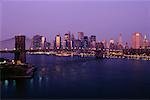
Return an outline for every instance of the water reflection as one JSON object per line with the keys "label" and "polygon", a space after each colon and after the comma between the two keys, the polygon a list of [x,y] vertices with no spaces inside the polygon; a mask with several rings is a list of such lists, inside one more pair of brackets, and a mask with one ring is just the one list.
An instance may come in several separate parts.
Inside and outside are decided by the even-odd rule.
{"label": "water reflection", "polygon": [[142,82],[142,74],[144,74],[143,71],[143,69],[140,61],[139,60],[135,60],[134,62],[133,73],[133,79],[138,82]]}
{"label": "water reflection", "polygon": [[48,72],[49,74],[48,69],[49,71],[48,67],[41,67],[40,70],[40,76],[47,76]]}
{"label": "water reflection", "polygon": [[8,88],[8,80],[5,80],[4,83],[5,88]]}
{"label": "water reflection", "polygon": [[[143,81],[150,81],[148,75],[149,77],[149,64],[143,64],[143,62],[142,61],[138,62],[124,60],[110,59],[97,60],[85,61],[76,61],[76,59],[70,63],[70,59],[66,58],[53,57],[49,56],[44,56],[41,58],[34,55],[34,57],[32,54],[33,60],[32,58],[30,63],[31,63],[35,64],[38,69],[37,70],[34,77],[31,79],[7,81],[2,82],[2,85],[3,97],[15,97],[13,98],[21,97],[23,98],[29,96],[35,98],[42,97],[47,98],[68,97],[106,97],[108,96],[113,97],[117,97],[116,94],[120,94],[123,96],[121,97],[130,96],[136,97],[138,95],[142,97],[147,96],[148,98],[150,89],[147,83],[145,85]],[[136,78],[141,80],[137,81]],[[60,61],[62,60],[66,61],[64,62]],[[143,94],[139,93],[143,91]],[[59,60],[60,62],[57,61]]]}
{"label": "water reflection", "polygon": [[57,73],[61,73],[61,66],[57,65],[55,67],[55,72]]}
{"label": "water reflection", "polygon": [[16,84],[16,80],[13,80],[13,85],[15,88]]}
{"label": "water reflection", "polygon": [[62,79],[62,66],[61,66],[57,64],[52,67],[52,72],[51,70],[52,74],[51,73],[52,77],[53,78],[56,80],[60,79],[61,77]]}
{"label": "water reflection", "polygon": [[23,93],[27,93],[27,80],[23,79],[19,79],[17,80],[16,81],[16,91],[18,95],[16,96],[20,97],[24,97],[26,94]]}
{"label": "water reflection", "polygon": [[2,85],[2,83],[0,79],[0,88]]}

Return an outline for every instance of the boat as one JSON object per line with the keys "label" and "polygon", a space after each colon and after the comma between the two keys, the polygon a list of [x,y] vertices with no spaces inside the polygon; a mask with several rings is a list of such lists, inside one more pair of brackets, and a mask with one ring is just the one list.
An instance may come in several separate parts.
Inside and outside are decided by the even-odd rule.
{"label": "boat", "polygon": [[67,57],[72,56],[72,54],[70,53],[56,53],[56,56]]}
{"label": "boat", "polygon": [[10,79],[19,79],[28,78],[32,78],[34,74],[35,68],[32,64],[24,63],[18,63],[20,62],[15,63],[12,61],[13,62],[7,61],[4,59],[2,60],[1,58],[0,63],[1,61],[0,65],[1,77],[0,76],[1,80]]}

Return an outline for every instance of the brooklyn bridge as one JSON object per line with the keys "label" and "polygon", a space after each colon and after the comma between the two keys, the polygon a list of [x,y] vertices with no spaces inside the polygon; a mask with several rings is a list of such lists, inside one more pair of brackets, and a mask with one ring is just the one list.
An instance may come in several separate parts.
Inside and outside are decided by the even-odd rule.
{"label": "brooklyn bridge", "polygon": [[[21,41],[25,42],[23,43],[21,43],[21,42],[16,40],[15,37],[2,41],[0,41],[0,53],[13,53],[15,54],[19,52],[20,54],[22,53],[27,54],[25,53],[32,54],[43,54],[61,56],[72,56],[76,55],[85,57],[86,56],[94,56],[102,58],[122,58],[135,59],[139,59],[150,60],[150,48],[146,49],[131,49],[133,48],[127,49],[118,50],[112,49],[114,50],[107,48],[103,48],[105,47],[94,49],[96,50],[90,49],[85,49],[87,50],[81,49],[69,49],[71,50],[62,49],[56,50],[58,49],[35,49],[37,50],[30,49],[31,47],[32,40],[29,38],[25,37],[23,41],[23,38]],[[22,45],[20,49],[16,47],[17,43],[18,45]]]}

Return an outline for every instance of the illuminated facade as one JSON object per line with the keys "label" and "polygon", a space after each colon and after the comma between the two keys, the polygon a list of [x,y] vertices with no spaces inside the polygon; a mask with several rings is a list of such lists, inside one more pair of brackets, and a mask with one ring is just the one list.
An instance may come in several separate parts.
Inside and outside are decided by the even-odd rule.
{"label": "illuminated facade", "polygon": [[41,49],[42,47],[42,36],[38,35],[35,35],[32,39],[32,48],[35,50]]}
{"label": "illuminated facade", "polygon": [[84,36],[83,41],[83,48],[85,49],[89,48],[89,45],[88,36]]}
{"label": "illuminated facade", "polygon": [[60,35],[56,35],[55,40],[55,47],[56,49],[60,49],[61,47],[61,39]]}
{"label": "illuminated facade", "polygon": [[109,49],[115,49],[115,47],[114,40],[112,39],[110,39],[109,44]]}
{"label": "illuminated facade", "polygon": [[91,35],[90,40],[90,48],[96,48],[96,36],[95,35]]}
{"label": "illuminated facade", "polygon": [[106,44],[108,44],[106,40],[104,39],[103,38],[102,42],[104,46],[104,48],[108,48],[110,47]]}
{"label": "illuminated facade", "polygon": [[70,32],[68,33],[66,33],[64,37],[64,43],[65,47],[63,48],[70,49],[71,49],[71,39]]}
{"label": "illuminated facade", "polygon": [[43,35],[41,38],[41,48],[44,49],[45,49],[46,39]]}
{"label": "illuminated facade", "polygon": [[142,47],[142,34],[138,32],[134,33],[133,32],[132,41],[132,48],[134,49],[138,49]]}
{"label": "illuminated facade", "polygon": [[113,43],[114,45],[114,40],[112,39],[110,39],[110,43]]}
{"label": "illuminated facade", "polygon": [[119,36],[119,40],[118,41],[119,45],[123,45],[122,40],[122,33],[120,33]]}
{"label": "illuminated facade", "polygon": [[74,40],[74,48],[77,49],[81,48],[81,40]]}
{"label": "illuminated facade", "polygon": [[84,37],[84,33],[82,32],[78,32],[78,39],[82,41]]}
{"label": "illuminated facade", "polygon": [[75,39],[74,34],[72,34],[71,39],[71,49],[74,49],[75,45],[74,46],[75,42]]}
{"label": "illuminated facade", "polygon": [[144,49],[148,48],[149,44],[148,40],[145,34],[144,38],[142,48],[143,46],[143,50]]}

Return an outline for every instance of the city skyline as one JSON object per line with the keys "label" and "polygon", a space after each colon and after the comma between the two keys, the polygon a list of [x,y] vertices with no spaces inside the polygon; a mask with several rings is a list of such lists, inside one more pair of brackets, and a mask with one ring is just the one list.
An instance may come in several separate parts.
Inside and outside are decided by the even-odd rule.
{"label": "city skyline", "polygon": [[[27,39],[28,39],[28,43],[26,44],[28,50],[28,48],[38,48],[33,44],[34,42],[33,42],[35,40],[35,44],[37,44],[38,43],[38,45],[40,46],[40,48],[43,48],[43,49],[47,47],[49,48],[49,47],[56,46],[57,49],[57,47],[56,44],[58,45],[60,43],[60,46],[58,47],[60,49],[60,46],[62,46],[61,48],[66,48],[64,46],[67,46],[68,47],[70,45],[70,46],[73,45],[73,44],[77,46],[77,45],[79,45],[79,44],[76,44],[78,42],[80,41],[81,42],[82,40],[84,40],[84,38],[87,38],[85,39],[87,42],[86,44],[88,45],[88,47],[90,47],[90,48],[94,46],[95,47],[96,43],[100,43],[101,42],[103,43],[104,46],[107,48],[109,48],[112,42],[112,44],[119,45],[123,46],[123,48],[125,48],[125,46],[128,44],[129,48],[133,47],[132,48],[135,48],[137,49],[140,48],[141,45],[143,49],[143,46],[149,46],[150,45],[150,40],[148,39],[148,37],[147,37],[148,35],[145,35],[145,34],[139,32],[135,32],[131,34],[130,37],[127,37],[130,38],[131,41],[124,41],[122,40],[124,37],[122,36],[122,33],[119,33],[118,36],[116,37],[116,39],[113,38],[110,38],[109,40],[103,39],[103,40],[99,40],[97,39],[98,37],[96,35],[93,35],[93,34],[87,35],[87,34],[85,34],[84,32],[76,32],[76,34],[79,34],[77,36],[74,36],[74,33],[72,33],[69,31],[63,34],[63,35],[60,35],[60,33],[56,34],[56,36],[52,39],[52,41],[50,41],[47,39],[47,37],[44,36],[45,35],[37,34],[31,37],[28,37],[26,35],[23,35],[23,34],[19,34],[15,36],[26,36]],[[11,45],[4,46],[5,44],[3,43],[3,41],[0,41],[1,43],[0,43],[1,49],[6,49],[6,48],[9,48],[8,46],[10,46],[10,47],[15,44],[12,44],[12,43],[14,43],[14,41],[12,41]],[[57,39],[56,39],[58,35],[60,37],[60,39],[58,43],[56,43],[57,41],[56,41]],[[3,40],[9,42],[9,40],[12,40],[15,37],[13,37],[7,40]],[[140,42],[137,36],[138,34],[140,34]],[[136,36],[137,37],[137,39],[134,38],[132,38]],[[136,45],[136,43],[138,43],[137,46],[135,46]],[[139,42],[136,42],[136,41],[139,41]],[[90,44],[87,44],[87,43],[90,43]],[[68,43],[70,43],[68,44]],[[44,45],[46,45],[44,46]],[[45,46],[47,46],[45,47]],[[4,47],[6,47],[4,48]],[[70,47],[70,48],[72,48]],[[137,34],[137,35],[136,35]],[[56,43],[56,44],[55,44]],[[67,43],[67,44],[66,43]],[[75,43],[75,44],[74,43]],[[41,46],[40,45],[41,45]],[[121,48],[122,48],[122,47]]]}
{"label": "city skyline", "polygon": [[[150,20],[149,22],[150,16],[150,8],[149,6],[150,2],[148,1],[140,1],[142,0],[134,1],[115,1],[117,0],[109,1],[76,1],[78,2],[72,1],[56,1],[58,2],[52,1],[43,1],[39,0],[41,2],[36,2],[37,0],[31,1],[30,0],[26,1],[22,1],[12,0],[13,1],[8,0],[4,0],[0,2],[0,7],[1,13],[0,20],[2,21],[0,31],[1,36],[0,40],[4,40],[13,37],[19,33],[23,33],[21,34],[28,36],[26,37],[31,37],[38,33],[43,36],[47,37],[48,42],[49,41],[53,41],[54,38],[59,32],[61,36],[69,31],[71,31],[71,33],[76,33],[74,37],[77,37],[77,32],[79,31],[83,32],[88,36],[90,36],[90,34],[96,35],[98,40],[102,41],[103,39],[110,40],[112,37],[114,40],[118,39],[118,34],[121,33],[123,38],[122,41],[127,42],[125,41],[130,41],[130,36],[135,32],[139,32],[147,35],[147,36],[149,40],[150,24]],[[13,24],[16,23],[18,24]]]}
{"label": "city skyline", "polygon": [[0,0],[0,86],[1,98],[4,99],[67,99],[89,99],[116,99],[120,98],[139,99],[145,99],[150,98],[150,55],[150,0]]}

